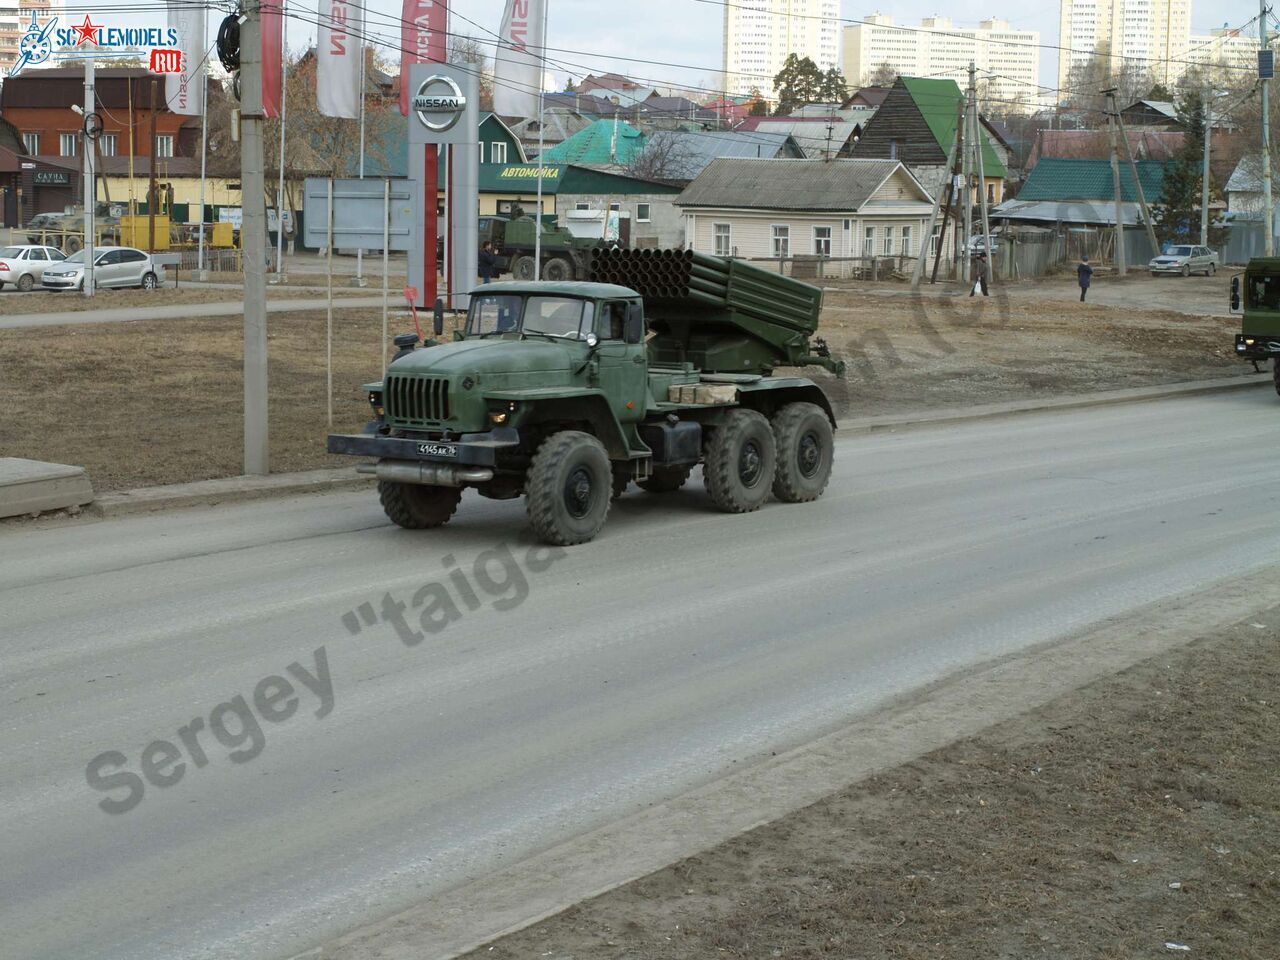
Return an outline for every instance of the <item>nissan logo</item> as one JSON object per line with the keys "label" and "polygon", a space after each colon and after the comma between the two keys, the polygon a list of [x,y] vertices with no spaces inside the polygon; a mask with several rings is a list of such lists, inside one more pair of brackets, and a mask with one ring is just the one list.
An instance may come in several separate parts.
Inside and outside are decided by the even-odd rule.
{"label": "nissan logo", "polygon": [[441,133],[451,129],[462,115],[466,107],[466,100],[458,84],[450,77],[439,75],[434,75],[425,79],[420,85],[411,102],[412,106],[422,124],[431,131]]}

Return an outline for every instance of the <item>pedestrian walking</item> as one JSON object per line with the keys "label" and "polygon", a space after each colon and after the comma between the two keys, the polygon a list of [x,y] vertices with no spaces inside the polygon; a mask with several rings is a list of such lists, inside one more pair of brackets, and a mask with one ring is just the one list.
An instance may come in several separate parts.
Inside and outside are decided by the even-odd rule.
{"label": "pedestrian walking", "polygon": [[1082,256],[1077,268],[1078,283],[1080,288],[1080,302],[1085,302],[1088,289],[1090,285],[1093,269],[1089,263],[1089,258],[1086,256]]}
{"label": "pedestrian walking", "polygon": [[478,271],[483,284],[489,284],[498,273],[497,257],[493,249],[492,241],[485,240],[478,255]]}
{"label": "pedestrian walking", "polygon": [[979,288],[984,297],[989,295],[988,289],[989,271],[989,266],[985,252],[978,252],[974,258],[973,267],[974,285],[970,293],[971,297],[975,296]]}

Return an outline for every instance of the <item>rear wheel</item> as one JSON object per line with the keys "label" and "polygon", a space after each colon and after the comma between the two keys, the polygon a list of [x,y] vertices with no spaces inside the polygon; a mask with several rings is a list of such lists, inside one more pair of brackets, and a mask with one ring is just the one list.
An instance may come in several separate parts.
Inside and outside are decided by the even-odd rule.
{"label": "rear wheel", "polygon": [[21,291],[28,292],[34,288],[34,276],[30,274],[24,274],[17,282],[17,288]]}
{"label": "rear wheel", "polygon": [[511,268],[512,277],[517,280],[524,281],[530,281],[534,279],[535,270],[533,257],[528,256],[518,256],[512,261]]}
{"label": "rear wheel", "polygon": [[776,498],[785,502],[805,502],[815,500],[821,496],[828,483],[833,463],[833,431],[825,412],[816,404],[800,402],[786,405],[773,417],[772,426],[777,448],[777,464],[772,489]]}
{"label": "rear wheel", "polygon": [[385,513],[396,524],[407,529],[425,529],[439,527],[446,523],[455,512],[462,495],[462,488],[399,483],[388,481],[378,481],[379,497]]}
{"label": "rear wheel", "polygon": [[572,279],[573,270],[570,262],[562,258],[557,257],[548,260],[543,269],[543,279],[556,282],[566,281]]}
{"label": "rear wheel", "polygon": [[681,488],[689,478],[692,468],[679,466],[654,467],[651,476],[644,480],[637,481],[637,485],[647,492],[654,493],[664,493],[673,492]]}
{"label": "rear wheel", "polygon": [[756,411],[738,409],[730,412],[721,426],[715,427],[707,446],[704,468],[704,479],[707,491],[715,505],[724,512],[741,513],[757,510],[767,499],[774,478],[776,455],[774,436],[767,419]]}
{"label": "rear wheel", "polygon": [[544,542],[564,546],[586,542],[594,538],[604,524],[609,510],[613,485],[613,470],[605,449],[596,437],[581,431],[561,431],[544,440],[532,458],[526,481],[526,505],[531,524],[537,536]]}

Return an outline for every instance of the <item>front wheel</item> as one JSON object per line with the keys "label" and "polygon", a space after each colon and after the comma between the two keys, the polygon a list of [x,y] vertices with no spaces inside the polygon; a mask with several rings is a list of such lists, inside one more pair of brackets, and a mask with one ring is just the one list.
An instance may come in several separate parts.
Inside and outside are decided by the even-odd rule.
{"label": "front wheel", "polygon": [[157,288],[158,282],[156,275],[152,272],[148,272],[142,277],[141,284],[142,289],[153,290]]}
{"label": "front wheel", "polygon": [[610,506],[614,475],[609,458],[601,442],[590,434],[578,431],[561,431],[543,441],[532,458],[526,481],[526,509],[535,533],[543,542],[563,546],[591,541],[604,525]]}
{"label": "front wheel", "polygon": [[378,481],[379,498],[385,513],[396,524],[406,529],[426,529],[440,527],[450,519],[456,510],[462,494],[462,488]]}
{"label": "front wheel", "polygon": [[757,510],[767,499],[775,475],[776,451],[774,436],[768,420],[757,411],[738,409],[728,413],[723,423],[715,428],[707,445],[703,474],[706,488],[714,504],[724,512],[743,513]]}
{"label": "front wheel", "polygon": [[1184,277],[1189,277],[1191,272],[1189,264],[1184,264],[1181,269],[1181,275]]}
{"label": "front wheel", "polygon": [[1206,276],[1214,276],[1216,273],[1216,264],[1211,263],[1206,273]]}
{"label": "front wheel", "polygon": [[773,418],[772,426],[777,448],[777,463],[772,490],[778,500],[792,503],[813,501],[821,496],[829,481],[833,460],[833,430],[826,413],[817,405],[804,402],[786,404]]}
{"label": "front wheel", "polygon": [[522,281],[533,281],[535,272],[533,257],[527,256],[518,256],[512,261],[511,268],[512,277],[517,280]]}

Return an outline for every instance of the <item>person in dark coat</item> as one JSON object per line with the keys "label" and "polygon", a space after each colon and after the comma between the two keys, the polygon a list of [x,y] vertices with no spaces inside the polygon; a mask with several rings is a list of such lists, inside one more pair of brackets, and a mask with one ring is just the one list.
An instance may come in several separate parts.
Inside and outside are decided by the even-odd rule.
{"label": "person in dark coat", "polygon": [[478,271],[483,284],[489,284],[498,273],[497,257],[493,249],[492,241],[485,240],[478,255]]}
{"label": "person in dark coat", "polygon": [[1080,302],[1084,302],[1086,298],[1086,294],[1091,282],[1091,278],[1093,271],[1087,256],[1082,256],[1081,261],[1077,267],[1077,272],[1078,282],[1080,289]]}
{"label": "person in dark coat", "polygon": [[975,283],[970,292],[970,297],[974,296],[980,287],[983,296],[988,296],[989,264],[985,252],[980,252],[974,257],[972,267]]}

